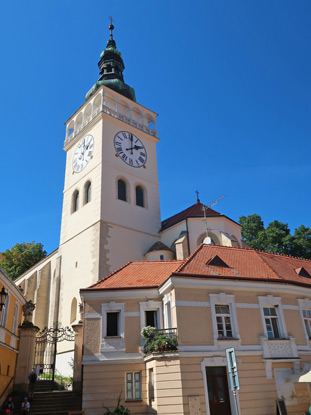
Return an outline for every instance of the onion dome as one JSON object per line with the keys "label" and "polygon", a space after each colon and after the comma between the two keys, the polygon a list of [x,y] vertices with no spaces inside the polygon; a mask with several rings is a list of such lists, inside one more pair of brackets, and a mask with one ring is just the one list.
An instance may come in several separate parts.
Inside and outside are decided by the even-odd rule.
{"label": "onion dome", "polygon": [[85,97],[87,101],[91,95],[93,95],[98,88],[103,85],[136,102],[135,92],[133,88],[128,85],[124,82],[123,73],[125,66],[121,54],[121,52],[117,49],[115,40],[113,38],[113,34],[112,32],[114,28],[112,22],[109,26],[110,33],[110,37],[107,43],[107,45],[103,52],[101,53],[100,58],[98,65],[100,72],[100,77],[98,80],[88,92]]}

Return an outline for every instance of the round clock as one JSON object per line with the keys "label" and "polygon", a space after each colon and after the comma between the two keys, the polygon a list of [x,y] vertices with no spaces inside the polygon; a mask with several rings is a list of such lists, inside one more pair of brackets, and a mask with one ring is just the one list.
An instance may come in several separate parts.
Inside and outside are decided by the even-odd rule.
{"label": "round clock", "polygon": [[86,166],[88,163],[93,153],[94,145],[94,140],[93,136],[89,135],[86,135],[79,143],[77,147],[73,156],[73,171],[77,173],[81,172]]}
{"label": "round clock", "polygon": [[114,143],[115,149],[119,157],[127,164],[133,167],[138,168],[144,166],[146,162],[147,158],[147,153],[145,148],[141,140],[131,133],[126,131],[120,131],[115,135],[114,139]]}

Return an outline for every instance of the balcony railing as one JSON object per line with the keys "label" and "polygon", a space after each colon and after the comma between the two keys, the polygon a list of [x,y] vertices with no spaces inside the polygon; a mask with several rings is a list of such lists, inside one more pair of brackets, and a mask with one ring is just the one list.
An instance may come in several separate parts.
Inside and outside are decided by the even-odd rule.
{"label": "balcony railing", "polygon": [[263,355],[264,359],[287,359],[291,358],[293,359],[298,358],[298,353],[295,338],[291,336],[285,339],[269,339],[265,336],[261,336],[260,338],[263,350]]}
{"label": "balcony railing", "polygon": [[148,326],[143,329],[141,333],[143,338],[145,339],[144,352],[147,355],[153,353],[161,353],[174,351],[178,350],[177,329],[178,328],[159,329],[149,326]]}

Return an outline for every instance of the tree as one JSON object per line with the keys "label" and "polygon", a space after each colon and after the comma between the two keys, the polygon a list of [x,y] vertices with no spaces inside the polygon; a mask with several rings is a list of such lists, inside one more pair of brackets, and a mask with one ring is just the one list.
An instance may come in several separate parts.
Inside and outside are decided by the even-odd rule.
{"label": "tree", "polygon": [[43,249],[43,245],[40,243],[30,242],[32,243],[25,243],[17,244],[9,250],[8,249],[2,254],[2,258],[0,262],[0,265],[7,274],[13,281],[15,279],[26,271],[47,255],[46,251]]}
{"label": "tree", "polygon": [[295,232],[292,238],[292,253],[291,253],[293,256],[302,257],[306,258],[311,259],[311,228],[306,227],[302,224],[299,228],[295,229]]}
{"label": "tree", "polygon": [[265,231],[263,222],[260,216],[256,214],[246,216],[241,216],[239,220],[242,227],[241,231],[243,240],[245,242],[251,247],[257,249],[263,249],[262,243],[264,245],[264,237],[263,232]]}
{"label": "tree", "polygon": [[311,229],[302,225],[297,229],[295,229],[294,235],[291,235],[288,225],[276,220],[272,222],[265,228],[262,220],[260,216],[256,214],[245,216],[240,217],[240,223],[242,227],[241,233],[244,242],[251,247],[257,249],[280,254],[284,254],[298,257],[302,257],[306,259],[311,259]]}

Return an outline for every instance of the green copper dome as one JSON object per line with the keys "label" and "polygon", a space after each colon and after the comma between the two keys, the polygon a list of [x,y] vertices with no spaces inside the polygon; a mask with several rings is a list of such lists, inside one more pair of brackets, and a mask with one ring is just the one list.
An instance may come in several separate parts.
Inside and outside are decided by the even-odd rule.
{"label": "green copper dome", "polygon": [[86,93],[85,99],[88,100],[90,96],[92,96],[98,88],[103,85],[136,102],[135,92],[133,88],[128,85],[124,82],[123,74],[123,70],[125,69],[124,63],[121,54],[121,52],[117,50],[116,43],[113,37],[112,31],[114,27],[111,23],[109,26],[110,33],[110,37],[107,43],[107,46],[101,54],[100,59],[98,65],[100,72],[100,77],[90,90]]}

